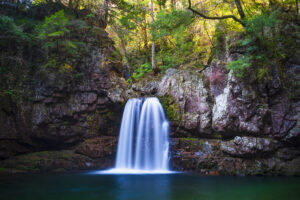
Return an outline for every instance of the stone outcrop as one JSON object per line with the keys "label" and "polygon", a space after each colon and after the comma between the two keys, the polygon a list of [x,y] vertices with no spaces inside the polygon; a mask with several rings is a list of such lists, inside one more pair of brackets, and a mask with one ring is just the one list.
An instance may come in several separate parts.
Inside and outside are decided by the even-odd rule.
{"label": "stone outcrop", "polygon": [[[240,53],[229,52],[227,56],[223,56],[222,60],[216,60],[203,71],[183,69],[168,69],[160,79],[143,81],[135,83],[129,89],[129,94],[135,93],[136,96],[157,96],[161,102],[171,123],[172,156],[171,160],[173,168],[177,170],[197,171],[206,174],[270,175],[300,175],[299,162],[299,149],[300,145],[299,138],[300,133],[299,124],[299,113],[300,109],[299,93],[295,92],[298,88],[286,88],[276,66],[270,66],[273,70],[271,74],[272,78],[256,81],[255,77],[239,78],[231,71],[227,71],[227,65],[234,57],[238,57]],[[294,64],[287,62],[281,67],[295,82],[300,80],[300,63]]]}
{"label": "stone outcrop", "polygon": [[0,173],[25,173],[29,172],[33,173],[40,172],[60,172],[73,170],[88,170],[103,169],[111,166],[114,161],[113,156],[109,157],[105,157],[94,159],[84,155],[76,153],[71,150],[62,150],[58,151],[45,151],[26,154],[12,157],[1,162],[1,169]]}
{"label": "stone outcrop", "polygon": [[[40,171],[48,171],[62,168],[66,170],[77,169],[87,169],[102,168],[113,165],[113,160],[116,149],[116,142],[123,110],[123,104],[126,100],[125,94],[126,84],[125,80],[122,76],[123,72],[123,67],[119,59],[112,56],[114,51],[113,42],[108,37],[106,32],[102,29],[101,36],[92,39],[97,40],[96,44],[88,43],[87,47],[89,54],[84,56],[77,60],[74,66],[70,66],[71,71],[59,71],[53,67],[39,68],[31,75],[34,82],[23,86],[25,95],[15,99],[1,99],[0,114],[0,168],[21,171],[26,171],[26,165],[29,171]],[[19,166],[23,166],[23,170],[19,170]]]}
{"label": "stone outcrop", "polygon": [[[239,147],[234,144],[234,140],[226,142],[216,139],[179,138],[174,138],[172,141],[171,148],[172,152],[171,163],[174,169],[184,171],[196,172],[207,175],[273,175],[300,175],[299,171],[300,169],[300,159],[299,157],[300,153],[299,148],[294,148],[290,147],[286,148],[281,148],[277,151],[274,149],[270,149],[272,143],[266,142],[266,139],[256,138],[243,138],[244,141],[249,139],[253,141],[258,140],[262,143],[253,146],[246,143],[243,147]],[[238,148],[244,148],[242,150]]]}
{"label": "stone outcrop", "polygon": [[274,140],[267,138],[244,137],[242,137],[236,136],[233,140],[227,141],[222,141],[221,144],[221,151],[232,156],[237,157],[242,157],[253,156],[258,157],[266,155],[273,152],[280,146],[276,140]]}
{"label": "stone outcrop", "polygon": [[97,158],[114,157],[117,147],[117,138],[115,137],[107,136],[103,136],[103,137],[88,139],[79,145],[78,146],[75,150],[76,153],[81,154],[87,156],[91,158]]}

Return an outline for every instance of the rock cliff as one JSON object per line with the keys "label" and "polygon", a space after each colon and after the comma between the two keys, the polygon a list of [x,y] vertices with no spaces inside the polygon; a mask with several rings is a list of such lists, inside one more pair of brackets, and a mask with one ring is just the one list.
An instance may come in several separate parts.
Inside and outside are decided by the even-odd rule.
{"label": "rock cliff", "polygon": [[15,99],[10,98],[1,99],[0,118],[0,160],[3,160],[0,165],[5,171],[44,171],[62,169],[68,170],[75,169],[87,169],[102,168],[112,165],[116,146],[116,139],[118,134],[121,117],[125,100],[123,96],[126,86],[125,80],[122,76],[123,68],[119,59],[113,56],[114,49],[112,41],[102,27],[94,41],[87,43],[88,54],[75,61],[76,71],[71,73],[41,67],[30,75],[35,82],[21,87],[28,94]]}
{"label": "rock cliff", "polygon": [[[174,170],[192,171],[212,175],[224,174],[235,175],[300,175],[300,112],[299,90],[286,87],[280,75],[278,66],[273,66],[272,77],[259,82],[251,81],[251,77],[242,79],[235,76],[233,72],[226,69],[228,64],[238,53],[229,50],[222,59],[216,58],[205,70],[199,71],[190,69],[170,68],[160,77],[148,77],[128,86],[122,76],[122,69],[117,58],[110,58],[114,50],[112,42],[104,31],[100,39],[105,41],[105,45],[90,46],[89,54],[78,62],[80,72],[78,76],[69,77],[58,72],[39,70],[34,73],[35,81],[32,87],[24,89],[32,93],[29,98],[21,98],[16,101],[9,99],[1,99],[0,122],[0,171],[15,172],[25,172],[54,171],[86,169],[99,169],[113,166],[117,142],[117,138],[124,104],[128,98],[144,96],[157,96],[160,100],[171,123],[171,165]],[[282,67],[292,81],[299,82],[300,62],[295,58],[287,61]]]}
{"label": "rock cliff", "polygon": [[[228,71],[226,67],[236,54],[230,51],[221,59],[217,59],[203,71],[180,69],[168,69],[160,79],[154,80],[144,80],[131,86],[128,94],[137,94],[148,96],[157,95],[164,107],[171,124],[172,156],[171,161],[174,169],[179,170],[197,171],[206,174],[255,175],[300,175],[300,152],[299,145],[300,131],[299,126],[300,114],[299,91],[295,88],[286,88],[278,72],[279,66],[273,66],[272,77],[267,80],[257,81],[251,81],[251,77],[245,78],[237,78],[232,71]],[[300,66],[296,59],[290,59],[282,67],[292,81],[299,81],[300,75]]]}

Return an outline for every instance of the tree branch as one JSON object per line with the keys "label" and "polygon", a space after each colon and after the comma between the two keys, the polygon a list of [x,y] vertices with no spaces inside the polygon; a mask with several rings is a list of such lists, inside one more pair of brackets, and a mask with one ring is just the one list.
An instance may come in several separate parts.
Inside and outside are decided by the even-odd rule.
{"label": "tree branch", "polygon": [[226,15],[218,17],[219,16],[208,16],[203,14],[196,10],[191,7],[191,0],[188,0],[189,5],[188,9],[192,11],[193,13],[198,15],[204,18],[204,19],[217,20],[228,19],[230,18],[239,23],[244,27],[245,27],[245,24],[239,19],[233,15]]}

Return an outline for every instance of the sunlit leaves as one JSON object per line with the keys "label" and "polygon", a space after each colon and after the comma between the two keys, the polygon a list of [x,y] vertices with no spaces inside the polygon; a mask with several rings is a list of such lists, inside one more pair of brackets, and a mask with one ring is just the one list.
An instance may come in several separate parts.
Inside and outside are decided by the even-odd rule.
{"label": "sunlit leaves", "polygon": [[193,21],[193,17],[191,12],[184,10],[175,10],[169,13],[169,12],[162,11],[157,14],[156,20],[152,25],[155,32],[154,34],[157,38],[170,35],[176,32],[177,31],[182,32],[182,29],[186,29]]}
{"label": "sunlit leaves", "polygon": [[65,15],[63,10],[61,10],[48,17],[46,17],[45,20],[44,24],[42,25],[40,34],[39,35],[43,40],[43,38],[52,37],[58,37],[70,32],[66,27],[69,22],[69,20]]}

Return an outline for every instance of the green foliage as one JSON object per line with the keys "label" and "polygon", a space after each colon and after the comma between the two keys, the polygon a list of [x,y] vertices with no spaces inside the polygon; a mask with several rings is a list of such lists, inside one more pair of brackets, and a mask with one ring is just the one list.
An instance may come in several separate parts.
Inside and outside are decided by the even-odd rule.
{"label": "green foliage", "polygon": [[162,58],[161,56],[158,60],[162,60],[162,64],[163,65],[159,66],[161,73],[163,73],[168,69],[174,66],[176,61],[174,61],[174,59],[173,55],[168,53],[169,52],[165,52],[165,53],[160,54],[160,57],[162,54]]}
{"label": "green foliage", "polygon": [[[79,56],[81,51],[85,48],[86,44],[83,40],[84,35],[82,35],[82,31],[86,30],[88,28],[85,22],[78,19],[74,19],[74,16],[70,15],[66,15],[64,10],[59,10],[61,11],[56,12],[50,16],[45,18],[44,23],[36,27],[38,34],[38,38],[43,41],[43,47],[47,50],[48,54],[48,62],[42,66],[45,67],[52,67],[56,68],[58,67],[65,66],[65,55],[70,59]],[[65,72],[65,70],[60,70],[61,72]],[[73,37],[80,33],[77,37]]]}
{"label": "green foliage", "polygon": [[142,77],[145,73],[152,72],[152,68],[151,63],[146,63],[144,64],[143,64],[135,70],[135,71],[132,76],[133,79],[136,80],[137,80]]}
{"label": "green foliage", "polygon": [[22,28],[17,24],[15,19],[9,16],[2,15],[0,18],[0,94],[1,98],[5,97],[9,97],[14,99],[18,98],[21,90],[16,87],[19,87],[18,81],[23,80],[23,74],[22,70],[27,68],[27,58],[23,56],[21,52],[25,49],[30,47],[33,43],[32,35],[23,31],[23,26]]}
{"label": "green foliage", "polygon": [[39,38],[46,41],[44,45],[45,48],[56,48],[57,51],[59,51],[61,47],[65,48],[69,49],[68,50],[73,48],[72,43],[65,41],[64,36],[66,36],[71,31],[66,27],[69,23],[69,19],[65,16],[64,10],[61,10],[48,17],[45,18],[45,22],[40,26],[42,27],[36,27],[40,30],[39,37]]}
{"label": "green foliage", "polygon": [[164,95],[166,96],[158,97],[164,109],[169,120],[173,121],[177,121],[179,120],[180,108],[179,104],[174,101],[173,97],[169,95]]}
{"label": "green foliage", "polygon": [[16,40],[20,41],[28,39],[28,38],[27,34],[23,32],[21,28],[16,25],[13,19],[7,16],[0,16],[0,29],[1,35],[5,36],[8,38],[12,38],[12,37]]}
{"label": "green foliage", "polygon": [[179,35],[183,34],[183,33],[187,26],[189,26],[193,21],[192,13],[185,10],[173,10],[173,11],[169,13],[170,12],[161,11],[157,14],[157,18],[155,22],[151,25],[155,31],[154,30],[154,35],[156,39],[159,38],[172,35],[172,34]]}
{"label": "green foliage", "polygon": [[42,32],[40,33],[40,37],[45,38],[45,37],[49,37],[49,35],[57,32],[61,32],[59,34],[55,34],[59,36],[64,34],[70,32],[66,27],[66,26],[69,22],[69,20],[65,15],[64,10],[60,10],[49,17],[47,17],[46,16],[45,21],[42,26]]}
{"label": "green foliage", "polygon": [[257,76],[258,80],[262,80],[269,72],[269,69],[266,67],[262,68],[259,68],[257,71]]}
{"label": "green foliage", "polygon": [[[34,4],[9,3],[5,3],[0,6],[0,93],[1,98],[17,99],[16,98],[32,95],[28,91],[23,88],[30,88],[37,80],[32,80],[32,74],[39,73],[44,74],[41,80],[45,80],[49,74],[61,73],[56,78],[60,80],[65,80],[69,79],[74,80],[78,79],[82,74],[79,70],[78,60],[85,56],[89,46],[97,46],[104,41],[100,41],[101,36],[94,34],[91,27],[86,24],[92,24],[93,27],[97,27],[93,13],[89,13],[87,17],[83,16],[75,15],[76,12],[59,2],[51,2],[43,0]],[[103,28],[101,33],[103,34]]]}
{"label": "green foliage", "polygon": [[251,57],[246,57],[244,56],[235,61],[230,62],[227,68],[228,70],[232,70],[235,75],[236,76],[241,78],[244,77],[245,73],[245,70],[249,67],[251,66],[250,60],[251,62]]}
{"label": "green foliage", "polygon": [[[243,40],[239,41],[239,45],[245,47],[246,51],[244,56],[243,56],[237,60],[232,62],[228,66],[228,70],[232,69],[237,77],[245,77],[247,72],[256,74],[256,79],[261,80],[269,76],[269,73],[274,64],[281,66],[281,61],[285,56],[280,47],[281,40],[280,31],[281,22],[279,19],[279,11],[277,10],[272,12],[262,12],[261,14],[255,15],[251,18],[248,18],[245,22],[245,35]],[[246,70],[246,69],[251,67],[251,70]]]}
{"label": "green foliage", "polygon": [[275,28],[279,21],[277,17],[278,13],[278,11],[274,11],[270,13],[264,13],[257,15],[256,14],[253,18],[246,20],[246,25],[245,29],[247,33],[251,36],[254,36],[259,38],[272,37],[272,33],[270,29]]}

